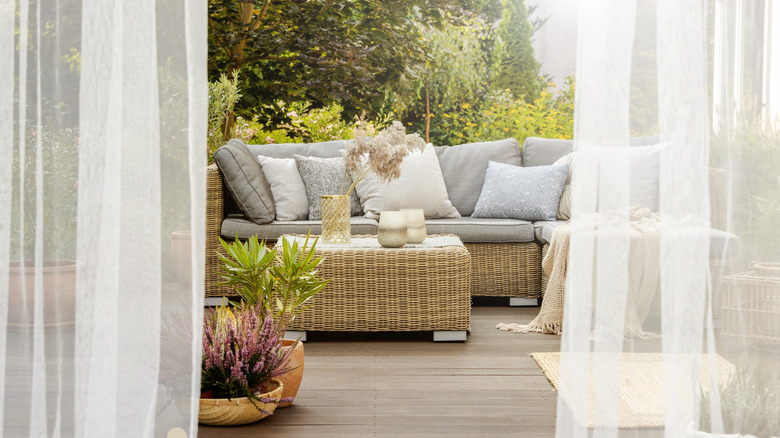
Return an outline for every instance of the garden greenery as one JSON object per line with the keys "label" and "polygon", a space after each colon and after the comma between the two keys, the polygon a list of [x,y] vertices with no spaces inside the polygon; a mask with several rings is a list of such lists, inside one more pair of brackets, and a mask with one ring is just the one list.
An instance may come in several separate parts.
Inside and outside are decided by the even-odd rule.
{"label": "garden greenery", "polygon": [[235,128],[233,124],[234,110],[237,103],[241,96],[238,83],[238,72],[235,72],[231,80],[224,72],[217,81],[209,82],[208,93],[209,100],[208,111],[208,135],[209,163],[213,162],[213,153],[230,139],[235,137]]}
{"label": "garden greenery", "polygon": [[[468,1],[437,0],[420,7],[421,2],[381,2],[374,0],[364,4],[338,1],[323,6],[318,2],[272,2],[250,2],[237,4],[227,0],[209,0],[209,16],[214,32],[210,33],[210,98],[214,100],[210,112],[209,135],[211,151],[234,136],[255,144],[313,142],[352,138],[360,112],[379,129],[401,119],[406,127],[438,147],[466,142],[515,137],[521,144],[528,135],[571,139],[573,116],[573,80],[560,90],[539,74],[539,62],[535,60],[531,37],[544,20],[530,19],[526,0]],[[227,79],[223,74],[241,68],[242,78]]]}

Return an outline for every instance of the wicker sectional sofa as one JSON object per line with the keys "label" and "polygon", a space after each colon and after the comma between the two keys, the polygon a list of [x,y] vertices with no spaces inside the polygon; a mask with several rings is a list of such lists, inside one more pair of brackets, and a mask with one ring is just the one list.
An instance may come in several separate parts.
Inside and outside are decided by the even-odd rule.
{"label": "wicker sectional sofa", "polygon": [[[541,268],[541,259],[554,229],[566,221],[544,221],[532,222],[515,219],[490,219],[470,217],[468,198],[479,196],[484,180],[488,160],[525,167],[549,165],[572,151],[572,141],[528,138],[522,148],[515,139],[435,148],[450,201],[463,217],[459,219],[426,219],[428,234],[450,233],[458,235],[468,249],[471,259],[471,296],[510,297],[510,305],[535,305],[542,294],[545,281]],[[216,254],[222,251],[219,238],[231,240],[237,235],[241,240],[254,235],[272,242],[284,234],[319,234],[320,221],[273,221],[261,224],[248,219],[229,192],[234,189],[216,164],[208,167],[207,188],[206,259],[206,298],[230,295],[230,290],[219,284],[219,260]],[[327,158],[340,156],[340,151],[345,145],[344,141],[303,144],[245,145],[237,140],[231,140],[230,144],[243,148],[252,156],[262,155],[274,158],[290,158],[299,155]],[[710,178],[712,221],[714,229],[724,229],[724,172],[713,170]],[[724,232],[717,232],[713,237],[713,253],[724,254],[730,259],[736,249],[734,236]],[[361,216],[352,216],[352,235],[376,234],[377,222]],[[642,138],[632,141],[635,146],[656,144],[658,138]],[[227,163],[223,158],[216,163]],[[231,154],[227,160],[235,159]],[[227,164],[219,164],[227,169]]]}
{"label": "wicker sectional sofa", "polygon": [[[463,216],[459,219],[430,219],[425,222],[429,234],[453,233],[459,236],[469,251],[471,258],[471,296],[513,297],[516,304],[535,304],[541,296],[541,245],[532,222],[513,219],[496,219],[470,218],[456,197],[451,194],[450,199]],[[226,185],[219,166],[213,165],[208,168],[207,187],[206,262],[206,297],[229,295],[229,289],[219,285],[219,260],[215,253],[222,250],[218,238],[232,240],[235,236],[244,239],[256,234],[259,238],[274,241],[283,234],[305,234],[309,231],[317,235],[320,230],[320,221],[275,221],[265,224],[259,224],[248,219],[237,206]],[[447,189],[456,186],[478,196],[481,189],[488,161],[496,161],[520,166],[523,161],[520,145],[513,138],[500,141],[436,148]],[[248,145],[252,154],[280,158],[291,158],[294,154],[327,158],[339,156],[345,141],[304,144]],[[352,234],[376,234],[378,222],[359,216],[352,216]],[[465,165],[475,170],[470,175],[462,170]]]}

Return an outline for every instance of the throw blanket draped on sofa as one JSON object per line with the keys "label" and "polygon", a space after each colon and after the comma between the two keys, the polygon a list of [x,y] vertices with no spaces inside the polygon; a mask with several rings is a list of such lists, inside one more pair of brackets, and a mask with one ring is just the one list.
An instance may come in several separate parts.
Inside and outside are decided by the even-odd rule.
{"label": "throw blanket draped on sofa", "polygon": [[[653,213],[649,209],[636,206],[630,209],[630,247],[628,264],[629,270],[629,283],[627,293],[624,336],[646,338],[656,336],[643,330],[642,325],[647,315],[656,292],[659,274],[659,245],[660,237],[658,215]],[[527,325],[499,323],[497,328],[505,331],[561,334],[564,304],[570,233],[570,222],[554,230],[549,249],[542,262],[542,267],[549,279],[544,295],[540,312],[536,318]]]}

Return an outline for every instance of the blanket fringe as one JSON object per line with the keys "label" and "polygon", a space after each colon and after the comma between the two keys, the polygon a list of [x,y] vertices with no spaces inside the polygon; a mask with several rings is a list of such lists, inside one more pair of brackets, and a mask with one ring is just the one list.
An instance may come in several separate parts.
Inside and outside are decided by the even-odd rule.
{"label": "blanket fringe", "polygon": [[525,325],[514,323],[499,323],[496,328],[503,331],[509,331],[517,333],[527,333],[532,332],[561,335],[561,330],[562,328],[560,323],[542,323],[532,322],[532,323]]}

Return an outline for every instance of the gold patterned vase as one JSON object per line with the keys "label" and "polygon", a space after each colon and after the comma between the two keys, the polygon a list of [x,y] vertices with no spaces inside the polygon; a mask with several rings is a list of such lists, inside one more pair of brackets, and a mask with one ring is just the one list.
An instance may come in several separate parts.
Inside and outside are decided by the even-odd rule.
{"label": "gold patterned vase", "polygon": [[351,212],[350,198],[346,195],[323,195],[321,198],[321,208],[322,238],[324,242],[331,243],[349,243],[351,240],[351,226],[350,222]]}

